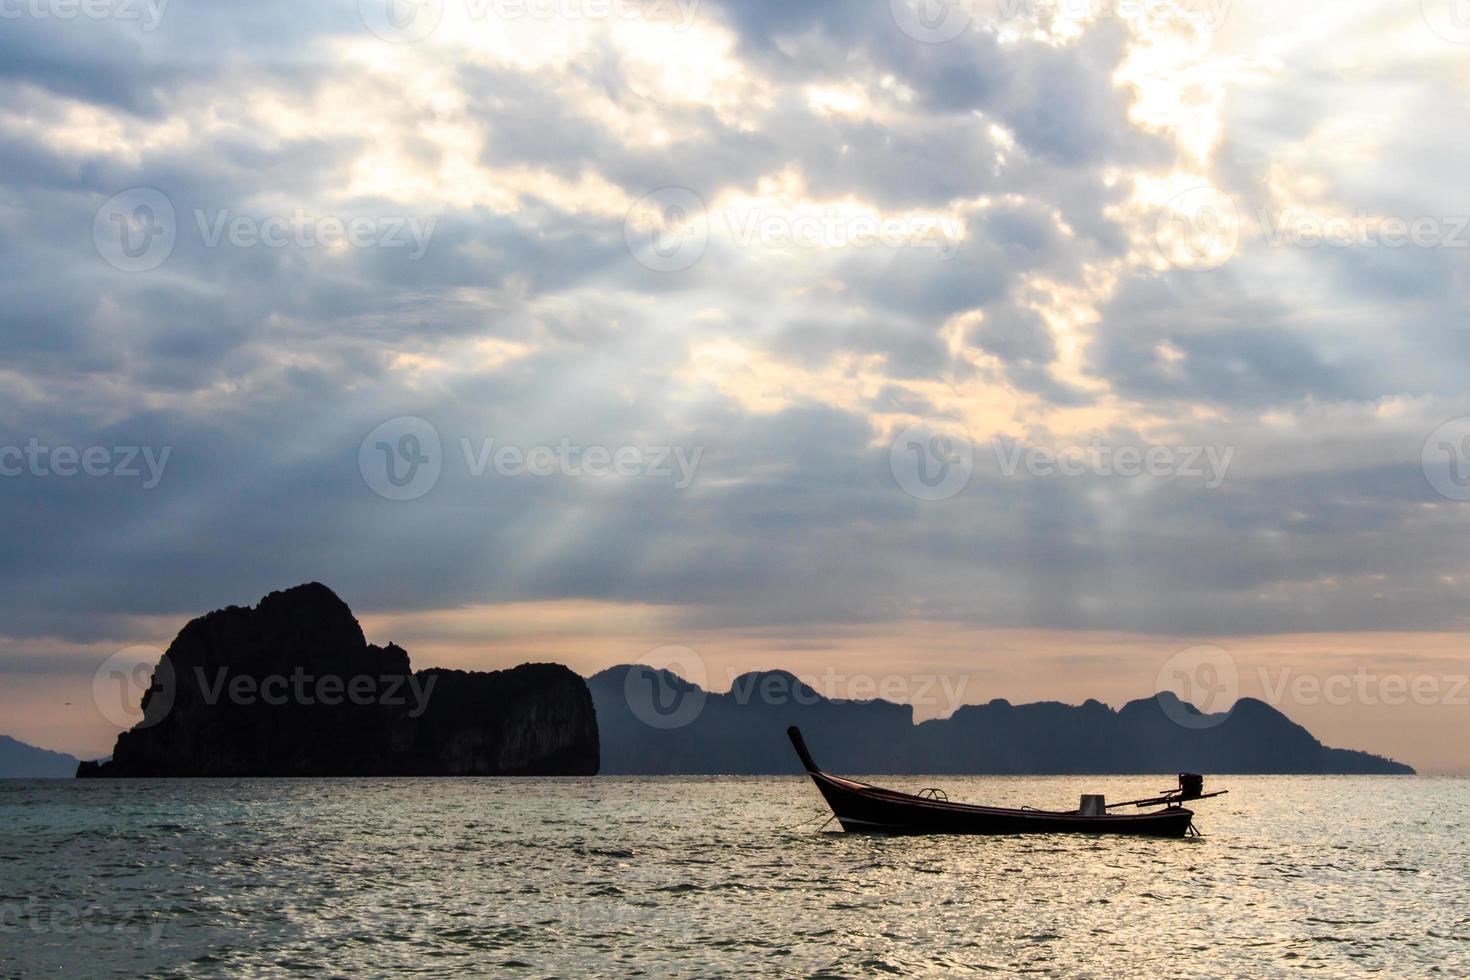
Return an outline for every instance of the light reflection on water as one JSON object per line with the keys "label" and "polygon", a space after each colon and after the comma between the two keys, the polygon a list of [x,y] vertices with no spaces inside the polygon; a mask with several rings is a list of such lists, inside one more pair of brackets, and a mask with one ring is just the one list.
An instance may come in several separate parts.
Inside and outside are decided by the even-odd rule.
{"label": "light reflection on water", "polygon": [[[194,781],[0,782],[0,973],[240,973],[520,972],[529,975],[834,974],[999,971],[1227,975],[1286,972],[1470,975],[1470,780],[1377,777],[1211,777],[1206,788],[1231,788],[1231,796],[1195,804],[1204,839],[1176,841],[1097,837],[887,838],[816,832],[826,811],[810,782],[795,777],[722,779]],[[1066,777],[1035,778],[889,777],[874,781],[904,789],[941,785],[954,800],[1071,808],[1084,790],[1123,800],[1167,787],[1166,777]]]}

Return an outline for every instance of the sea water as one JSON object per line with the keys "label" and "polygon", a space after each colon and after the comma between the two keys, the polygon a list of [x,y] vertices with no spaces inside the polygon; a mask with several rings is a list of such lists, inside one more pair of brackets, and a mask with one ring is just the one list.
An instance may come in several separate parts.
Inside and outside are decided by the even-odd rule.
{"label": "sea water", "polygon": [[[622,976],[957,974],[991,971],[1070,975],[1470,975],[1470,781],[1431,777],[1212,777],[1206,789],[1230,788],[1231,795],[1195,804],[1200,839],[1164,840],[1074,836],[900,838],[836,833],[814,788],[805,778],[694,778],[107,781],[0,781],[0,975],[374,975],[402,971],[433,975]],[[1122,800],[1167,788],[1169,778],[1143,777],[888,777],[879,782],[909,791],[936,784],[958,801],[1071,808],[1083,791]]]}

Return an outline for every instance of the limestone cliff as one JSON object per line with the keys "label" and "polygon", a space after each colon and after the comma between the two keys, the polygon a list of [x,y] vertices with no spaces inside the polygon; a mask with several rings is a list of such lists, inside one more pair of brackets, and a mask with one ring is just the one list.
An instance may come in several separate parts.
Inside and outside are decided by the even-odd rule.
{"label": "limestone cliff", "polygon": [[144,721],[119,736],[110,761],[80,765],[78,777],[368,776],[443,775],[592,775],[599,769],[598,731],[590,693],[583,679],[560,665],[539,664],[488,673],[439,670],[411,671],[407,653],[397,645],[370,646],[347,605],[324,585],[311,584],[269,595],[254,608],[231,607],[190,621],[169,646],[143,699]]}

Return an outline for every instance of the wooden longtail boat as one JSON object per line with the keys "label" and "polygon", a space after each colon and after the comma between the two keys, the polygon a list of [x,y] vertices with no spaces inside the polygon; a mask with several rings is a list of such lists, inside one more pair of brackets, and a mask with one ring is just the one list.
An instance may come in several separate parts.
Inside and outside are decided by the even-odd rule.
{"label": "wooden longtail boat", "polygon": [[[1157,797],[1106,806],[1101,797],[1084,797],[1085,811],[1051,811],[990,807],[949,801],[940,790],[924,790],[915,796],[822,772],[812,758],[797,727],[792,725],[787,732],[805,768],[845,831],[899,834],[957,834],[1102,833],[1181,838],[1192,831],[1193,812],[1180,804],[1184,801],[1222,795],[1225,791],[1203,794],[1201,777],[1181,773],[1180,788]],[[1106,810],[1126,806],[1161,806],[1165,809],[1139,814],[1110,814]]]}

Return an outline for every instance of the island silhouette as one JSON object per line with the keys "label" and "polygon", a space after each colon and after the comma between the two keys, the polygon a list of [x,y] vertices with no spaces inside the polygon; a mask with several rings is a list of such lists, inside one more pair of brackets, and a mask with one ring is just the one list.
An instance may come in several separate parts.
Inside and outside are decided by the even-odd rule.
{"label": "island silhouette", "polygon": [[1117,711],[1094,699],[1077,706],[1053,702],[1014,705],[1004,700],[960,707],[950,717],[914,723],[912,706],[881,700],[841,700],[824,697],[793,674],[781,670],[748,673],[733,680],[729,693],[709,693],[671,671],[621,664],[589,679],[601,734],[603,772],[607,774],[792,774],[804,771],[787,745],[786,728],[796,724],[831,771],[873,774],[1174,774],[1182,771],[1251,774],[1414,774],[1412,767],[1370,753],[1327,747],[1272,706],[1252,698],[1239,699],[1229,712],[1207,716],[1169,692],[1133,701]]}
{"label": "island silhouette", "polygon": [[582,678],[560,664],[533,664],[487,673],[432,669],[413,673],[407,653],[397,645],[370,646],[348,606],[323,584],[312,583],[266,596],[255,608],[230,607],[193,620],[182,629],[164,655],[142,700],[143,720],[119,736],[110,761],[80,763],[78,777],[415,776],[590,775],[598,771],[598,733],[590,695]]}
{"label": "island silhouette", "polygon": [[79,763],[78,777],[409,776],[793,774],[801,771],[784,735],[795,724],[834,771],[877,774],[1098,774],[1177,773],[1411,774],[1411,767],[1366,752],[1329,748],[1264,701],[1242,699],[1226,714],[1206,716],[1166,692],[1115,709],[1091,699],[1079,707],[1051,702],[1015,706],[1004,700],[960,707],[949,717],[915,724],[912,706],[881,700],[828,699],[787,671],[752,672],[736,679],[727,693],[708,692],[669,671],[623,664],[584,679],[561,664],[528,664],[503,671],[411,670],[408,654],[398,645],[371,646],[347,605],[326,586],[313,583],[268,595],[254,608],[231,607],[194,619],[183,628],[155,667],[139,724],[118,736],[111,759]]}
{"label": "island silhouette", "polygon": [[0,778],[58,778],[73,776],[78,766],[78,760],[71,755],[38,748],[6,735],[0,735]]}

